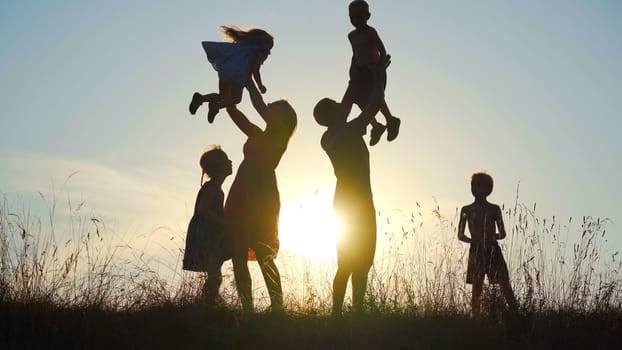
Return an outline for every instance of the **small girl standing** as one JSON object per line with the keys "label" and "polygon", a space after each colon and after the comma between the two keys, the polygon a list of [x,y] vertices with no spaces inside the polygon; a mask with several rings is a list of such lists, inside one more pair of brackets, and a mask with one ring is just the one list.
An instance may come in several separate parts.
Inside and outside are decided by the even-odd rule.
{"label": "small girl standing", "polygon": [[206,41],[201,43],[209,61],[218,73],[219,79],[219,92],[202,95],[195,91],[188,109],[193,116],[201,104],[209,101],[208,121],[212,123],[220,108],[238,104],[241,100],[243,89],[251,77],[255,80],[261,93],[265,93],[266,89],[261,80],[260,67],[267,58],[273,46],[274,40],[272,35],[261,29],[254,28],[245,31],[233,26],[221,26],[221,30],[231,42],[216,42]]}
{"label": "small girl standing", "polygon": [[232,163],[222,149],[218,145],[203,153],[200,159],[200,165],[202,169],[201,183],[206,174],[210,180],[202,184],[195,202],[194,213],[187,230],[186,245],[183,261],[183,269],[198,272],[207,272],[207,277],[202,289],[202,298],[207,301],[208,305],[213,306],[217,297],[222,280],[221,267],[224,261],[231,258],[231,249],[224,232],[225,224],[223,213],[224,194],[221,187],[226,177],[232,174]]}

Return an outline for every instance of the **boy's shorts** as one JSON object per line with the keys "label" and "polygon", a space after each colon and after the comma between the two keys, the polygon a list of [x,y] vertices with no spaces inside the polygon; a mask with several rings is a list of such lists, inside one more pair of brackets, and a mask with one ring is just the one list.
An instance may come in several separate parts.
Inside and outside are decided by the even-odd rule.
{"label": "boy's shorts", "polygon": [[496,242],[494,244],[485,246],[481,245],[471,245],[469,252],[467,272],[466,283],[471,284],[475,281],[483,281],[486,274],[490,283],[496,284],[509,279],[509,275],[507,266],[500,247]]}
{"label": "boy's shorts", "polygon": [[[350,69],[350,78],[348,86],[353,103],[362,108],[368,104],[369,104],[373,87],[374,80],[374,76],[369,66],[361,66],[353,65]],[[384,82],[384,88],[386,88],[386,79]]]}

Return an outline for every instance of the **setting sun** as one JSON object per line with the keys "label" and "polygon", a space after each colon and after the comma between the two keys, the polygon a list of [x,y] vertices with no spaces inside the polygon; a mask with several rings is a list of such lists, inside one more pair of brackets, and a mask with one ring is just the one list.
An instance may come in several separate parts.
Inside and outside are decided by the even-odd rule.
{"label": "setting sun", "polygon": [[332,204],[333,190],[318,190],[314,192],[309,192],[302,195],[290,205],[281,210],[279,224],[279,235],[282,248],[296,253],[308,256],[329,258],[336,256],[336,252],[335,243],[340,231],[340,224],[332,209]]}

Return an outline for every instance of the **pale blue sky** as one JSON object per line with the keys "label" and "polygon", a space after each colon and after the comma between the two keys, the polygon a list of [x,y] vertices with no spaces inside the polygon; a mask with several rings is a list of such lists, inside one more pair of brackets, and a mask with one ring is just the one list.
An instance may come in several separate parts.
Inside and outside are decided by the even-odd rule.
{"label": "pale blue sky", "polygon": [[[199,1],[57,1],[0,2],[0,192],[31,197],[37,191],[50,193],[52,180],[59,189],[67,176],[79,170],[63,188],[88,202],[90,208],[118,225],[118,230],[145,230],[164,224],[184,230],[199,182],[198,155],[207,144],[221,144],[237,167],[241,159],[242,135],[222,112],[213,125],[206,122],[203,109],[193,118],[186,110],[193,91],[210,92],[217,88],[216,74],[207,62],[199,42],[222,39],[218,25],[259,26],[276,36],[275,47],[262,69],[268,101],[286,96],[299,114],[299,127],[278,170],[284,208],[306,193],[333,187],[334,179],[328,159],[318,146],[322,129],[313,122],[311,111],[316,101],[325,96],[340,98],[346,85],[351,52],[346,36],[351,29],[347,15],[347,1],[228,1],[216,2]],[[489,200],[512,205],[519,180],[521,201],[529,205],[538,202],[538,215],[563,217],[588,215],[613,218],[609,230],[617,247],[621,249],[622,193],[619,183],[622,167],[621,119],[622,101],[622,4],[618,1],[408,1],[370,1],[372,17],[369,23],[377,29],[394,60],[388,72],[387,101],[394,114],[402,118],[402,131],[395,143],[382,142],[371,149],[373,189],[379,211],[411,210],[417,202],[430,203],[434,197],[448,215],[471,200],[468,177],[475,170],[487,170],[494,176],[496,188]],[[259,123],[245,96],[240,108]]]}

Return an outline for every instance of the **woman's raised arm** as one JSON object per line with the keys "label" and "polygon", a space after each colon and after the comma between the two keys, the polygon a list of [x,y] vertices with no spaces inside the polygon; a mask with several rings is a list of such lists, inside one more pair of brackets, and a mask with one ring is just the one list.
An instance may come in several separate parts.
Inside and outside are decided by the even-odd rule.
{"label": "woman's raised arm", "polygon": [[259,134],[263,131],[258,126],[249,121],[247,117],[240,111],[238,110],[236,105],[232,105],[227,107],[227,111],[231,119],[242,132],[248,137],[254,136]]}

